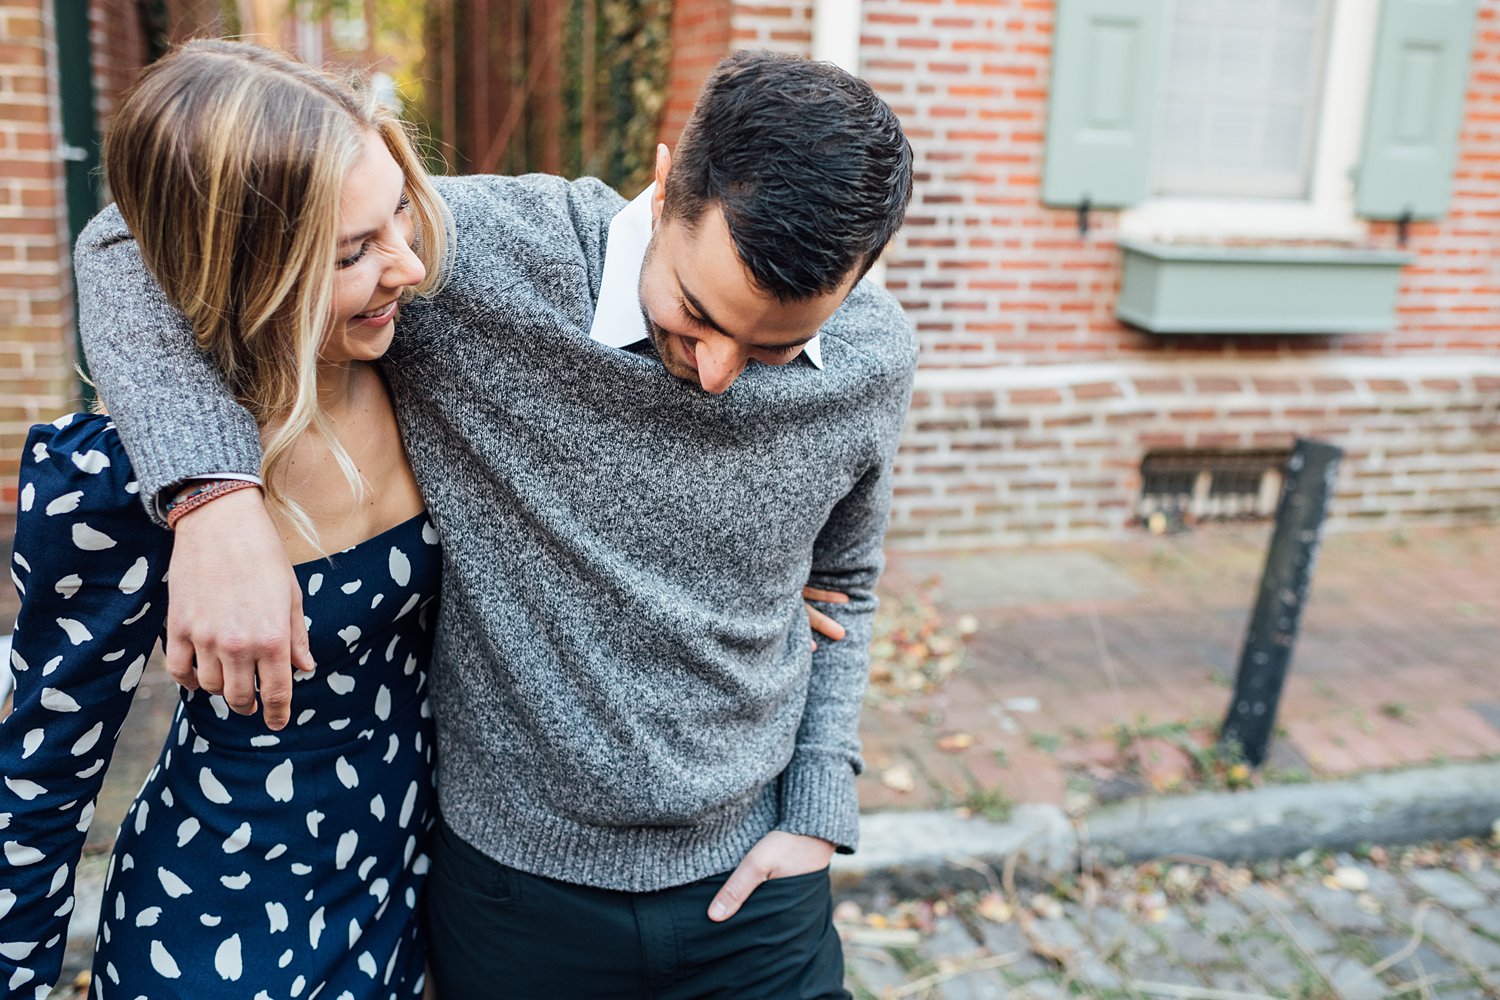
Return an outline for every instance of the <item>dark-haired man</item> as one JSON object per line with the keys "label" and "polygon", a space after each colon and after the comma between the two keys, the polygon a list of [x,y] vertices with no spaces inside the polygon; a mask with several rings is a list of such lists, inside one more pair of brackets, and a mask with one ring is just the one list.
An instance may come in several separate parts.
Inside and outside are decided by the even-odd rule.
{"label": "dark-haired man", "polygon": [[[445,576],[433,672],[442,811],[426,908],[440,994],[535,997],[845,997],[826,869],[834,850],[853,851],[857,837],[858,724],[893,459],[915,371],[915,339],[897,304],[862,277],[899,226],[911,191],[911,151],[892,112],[865,84],[831,66],[754,52],[728,58],[712,75],[673,157],[659,150],[655,186],[629,205],[595,181],[478,177],[438,181],[456,222],[457,256],[445,290],[407,308],[386,366],[414,468],[445,547]],[[136,461],[148,506],[189,478],[256,476],[261,456],[255,429],[192,350],[188,329],[161,302],[116,214],[105,213],[80,240],[82,327],[96,377]],[[173,556],[169,664],[180,681],[221,688],[236,711],[254,711],[256,671],[269,724],[284,723],[287,658],[303,663],[295,582],[254,490],[239,490],[183,518]],[[851,599],[830,609],[848,634],[809,653],[800,596],[806,581]],[[268,637],[246,654],[226,636]]]}

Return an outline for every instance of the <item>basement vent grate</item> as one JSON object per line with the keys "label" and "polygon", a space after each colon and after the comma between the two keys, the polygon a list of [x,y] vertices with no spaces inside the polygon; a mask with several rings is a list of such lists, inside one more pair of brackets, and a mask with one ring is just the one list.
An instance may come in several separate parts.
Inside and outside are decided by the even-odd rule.
{"label": "basement vent grate", "polygon": [[1143,458],[1141,469],[1142,487],[1136,513],[1144,524],[1156,513],[1164,514],[1169,521],[1188,522],[1266,518],[1273,516],[1280,496],[1283,471],[1291,450],[1197,451],[1152,451]]}

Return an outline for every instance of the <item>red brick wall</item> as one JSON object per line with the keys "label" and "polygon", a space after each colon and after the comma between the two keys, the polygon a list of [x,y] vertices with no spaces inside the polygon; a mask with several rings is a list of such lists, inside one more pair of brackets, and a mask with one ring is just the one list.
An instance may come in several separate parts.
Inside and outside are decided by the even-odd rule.
{"label": "red brick wall", "polygon": [[769,0],[763,3],[736,2],[733,10],[732,37],[735,48],[764,48],[804,55],[810,54],[812,38],[813,0]]}
{"label": "red brick wall", "polygon": [[673,147],[691,111],[703,82],[714,65],[730,51],[731,0],[678,0],[673,4],[671,29],[672,45],[668,98],[659,132],[659,141]]}
{"label": "red brick wall", "polygon": [[[75,371],[76,346],[71,303],[71,263],[62,166],[56,152],[61,138],[51,0],[0,0],[0,502],[14,502],[17,470],[25,434],[31,424],[77,408],[82,403]],[[148,48],[135,0],[94,0],[89,11],[96,103],[101,132],[120,95],[144,63]],[[176,0],[168,5],[173,38],[214,29],[217,15],[213,4],[192,0]]]}
{"label": "red brick wall", "polygon": [[[90,39],[94,69],[97,116],[102,134],[125,90],[129,88],[149,57],[150,47],[140,9],[143,0],[90,0]],[[207,0],[167,0],[165,32],[171,41],[222,34],[221,18],[216,4]]]}
{"label": "red brick wall", "polygon": [[59,133],[50,1],[44,0],[0,0],[0,485],[0,497],[7,505],[15,501],[17,464],[29,425],[73,408],[78,400],[71,371],[74,347],[61,164],[56,155]]}
{"label": "red brick wall", "polygon": [[[1048,209],[1039,202],[1052,38],[1053,0],[863,0],[861,72],[902,116],[917,156],[917,191],[906,227],[887,255],[887,280],[920,330],[922,369],[901,456],[891,542],[906,547],[1062,541],[1131,531],[1141,458],[1152,447],[1243,448],[1287,445],[1297,435],[1321,435],[1348,451],[1334,516],[1336,526],[1500,515],[1500,63],[1500,0],[1483,0],[1451,210],[1441,222],[1413,225],[1409,247],[1418,259],[1403,272],[1396,330],[1381,335],[1157,337],[1128,328],[1112,317],[1120,276],[1116,213],[1095,211],[1089,237],[1079,238],[1074,211]],[[740,2],[734,7],[734,43],[807,51],[811,6],[799,1],[771,7]],[[1394,226],[1371,226],[1372,245],[1394,246]]]}
{"label": "red brick wall", "polygon": [[[1039,199],[1052,29],[1052,0],[864,0],[863,74],[902,114],[918,156],[919,184],[909,223],[890,256],[890,286],[899,293],[922,331],[927,366],[1058,363],[1135,356],[1156,358],[1373,354],[1500,349],[1500,89],[1500,0],[1483,0],[1452,206],[1442,222],[1414,225],[1409,246],[1419,261],[1406,270],[1399,308],[1400,328],[1391,335],[1324,337],[1157,338],[1128,328],[1111,318],[1120,265],[1113,238],[1117,214],[1095,211],[1089,239],[1079,240],[1074,211],[1046,208]],[[1394,226],[1373,225],[1372,243],[1394,246]]]}
{"label": "red brick wall", "polygon": [[1493,515],[1500,502],[1500,357],[1482,359],[1461,369],[1436,356],[1423,358],[1352,357],[1331,365],[1315,358],[1242,359],[1231,365],[1210,357],[1166,363],[1135,359],[1076,365],[950,370],[941,379],[921,375],[897,468],[896,501],[890,543],[901,548],[1113,538],[1132,529],[1141,457],[1151,449],[1253,449],[1289,447],[1299,435],[1335,442],[1346,451],[1329,527],[1391,527],[1410,521],[1453,523]]}
{"label": "red brick wall", "polygon": [[90,41],[94,66],[95,103],[97,119],[101,124],[109,121],[121,95],[131,84],[140,68],[145,65],[148,54],[148,45],[136,0],[92,0],[89,7],[90,25]]}

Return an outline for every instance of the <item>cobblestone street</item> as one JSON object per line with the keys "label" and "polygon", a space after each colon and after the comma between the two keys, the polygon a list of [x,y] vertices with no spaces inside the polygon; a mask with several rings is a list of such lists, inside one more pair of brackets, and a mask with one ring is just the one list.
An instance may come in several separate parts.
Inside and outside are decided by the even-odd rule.
{"label": "cobblestone street", "polygon": [[[1350,1000],[1500,997],[1500,851],[1489,845],[1461,844],[1396,850],[1371,849],[1359,857],[1306,854],[1294,860],[1236,867],[1184,858],[1099,871],[1065,884],[1041,885],[1020,874],[989,874],[990,888],[923,900],[902,900],[856,888],[844,894],[836,914],[847,957],[848,986],[858,1000],[1052,1000],[1065,997],[1203,1000]],[[76,964],[54,995],[59,1000],[79,1000],[85,980]]]}
{"label": "cobblestone street", "polygon": [[1187,857],[1104,871],[1061,885],[1028,884],[1020,876],[991,875],[991,888],[932,900],[902,901],[880,896],[845,899],[837,914],[848,957],[850,987],[858,998],[917,998],[971,1000],[980,998],[1161,997],[1239,1000],[1268,997],[1302,1000],[1500,997],[1500,853],[1491,846],[1463,843],[1440,848],[1372,849],[1358,857],[1305,854],[1296,859],[1237,868]]}

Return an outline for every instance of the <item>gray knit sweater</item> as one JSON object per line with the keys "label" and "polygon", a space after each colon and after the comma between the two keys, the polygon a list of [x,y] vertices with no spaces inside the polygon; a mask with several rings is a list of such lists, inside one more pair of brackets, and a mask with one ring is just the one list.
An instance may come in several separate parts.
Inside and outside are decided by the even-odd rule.
{"label": "gray knit sweater", "polygon": [[[857,841],[858,716],[867,679],[869,634],[896,447],[908,403],[917,353],[910,325],[891,296],[863,282],[822,330],[824,371],[799,358],[783,368],[752,364],[728,392],[716,397],[669,375],[651,350],[618,350],[587,338],[601,280],[609,221],[625,202],[598,181],[531,176],[439,179],[456,222],[454,271],[443,292],[405,308],[386,366],[411,460],[446,551],[433,676],[442,813],[458,834],[493,858],[532,873],[594,886],[644,892],[733,869],[759,837],[774,829],[822,837],[851,852]],[[80,326],[91,367],[139,473],[148,509],[168,484],[208,473],[257,474],[261,453],[255,425],[231,399],[148,273],[113,207],[90,223],[78,245]],[[851,594],[851,604],[829,608],[849,634],[810,653],[799,588],[807,581]]]}

